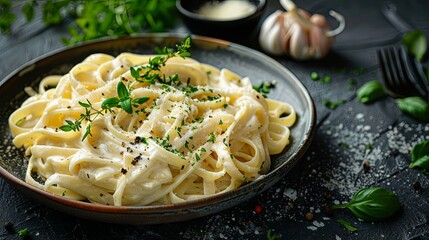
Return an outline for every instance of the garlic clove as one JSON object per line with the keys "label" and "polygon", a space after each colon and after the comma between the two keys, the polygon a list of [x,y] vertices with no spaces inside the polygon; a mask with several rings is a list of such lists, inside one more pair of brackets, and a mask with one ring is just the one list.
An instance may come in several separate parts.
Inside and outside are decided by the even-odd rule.
{"label": "garlic clove", "polygon": [[283,53],[282,50],[279,36],[280,32],[281,26],[282,25],[278,24],[279,18],[282,14],[283,12],[279,10],[278,10],[269,16],[267,18],[262,25],[259,37],[259,42],[262,49],[267,52],[274,55],[279,55]]}
{"label": "garlic clove", "polygon": [[309,41],[310,55],[311,55],[316,59],[322,58],[324,56],[328,53],[331,44],[328,38],[324,35],[324,31],[319,27],[315,26],[316,27],[313,27],[309,34]]}
{"label": "garlic clove", "polygon": [[310,21],[314,24],[324,29],[324,30],[328,30],[331,29],[331,25],[330,24],[324,16],[319,14],[315,14],[310,17]]}
{"label": "garlic clove", "polygon": [[307,36],[307,34],[301,26],[300,24],[296,23],[294,23],[290,28],[291,34],[289,50],[289,55],[294,58],[300,60],[305,60],[310,58],[311,56],[309,50]]}

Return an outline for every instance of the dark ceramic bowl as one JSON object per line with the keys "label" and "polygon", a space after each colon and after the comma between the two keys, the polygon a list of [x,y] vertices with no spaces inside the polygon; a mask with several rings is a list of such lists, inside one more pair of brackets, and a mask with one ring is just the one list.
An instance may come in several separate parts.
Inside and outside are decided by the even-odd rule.
{"label": "dark ceramic bowl", "polygon": [[217,2],[213,0],[176,0],[176,6],[185,24],[193,34],[210,36],[230,40],[234,40],[241,39],[258,30],[257,27],[259,21],[267,5],[267,0],[241,0],[243,1],[247,1],[256,7],[255,11],[249,15],[233,20],[217,20],[209,19],[195,12],[208,2]]}
{"label": "dark ceramic bowl", "polygon": [[272,156],[272,167],[268,174],[235,190],[203,199],[176,204],[153,206],[126,206],[120,207],[100,205],[67,199],[38,189],[26,183],[24,179],[28,161],[22,149],[16,149],[12,143],[12,138],[7,121],[8,117],[27,97],[23,90],[27,86],[36,87],[43,76],[55,74],[63,74],[69,71],[72,66],[80,62],[89,55],[95,53],[105,53],[115,55],[125,51],[143,54],[153,54],[155,47],[172,46],[184,39],[185,35],[159,34],[128,37],[110,40],[97,41],[51,53],[34,60],[13,72],[0,82],[0,129],[2,133],[0,137],[0,175],[30,197],[54,209],[79,217],[97,221],[133,224],[152,224],[187,220],[215,213],[234,206],[259,194],[271,186],[284,176],[299,160],[307,149],[315,130],[315,109],[310,95],[301,82],[288,70],[274,60],[261,53],[245,47],[225,41],[202,37],[192,36],[192,57],[202,62],[210,64],[220,68],[227,68],[243,76],[248,76],[256,84],[262,81],[270,81],[275,80],[279,82],[269,95],[270,98],[287,102],[293,105],[296,110],[298,117],[297,121],[291,129],[291,144],[281,154]]}

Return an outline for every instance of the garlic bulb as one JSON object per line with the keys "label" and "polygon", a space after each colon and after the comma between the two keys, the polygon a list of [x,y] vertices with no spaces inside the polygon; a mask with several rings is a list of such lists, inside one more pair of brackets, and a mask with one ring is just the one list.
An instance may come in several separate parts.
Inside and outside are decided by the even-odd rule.
{"label": "garlic bulb", "polygon": [[339,25],[336,29],[332,30],[330,25],[324,16],[317,14],[312,15],[302,9],[298,9],[292,1],[288,0],[280,0],[283,7],[289,11],[285,12],[278,10],[269,16],[262,25],[259,37],[259,42],[262,49],[267,52],[274,55],[279,55],[286,54],[297,60],[319,59],[327,55],[333,42],[333,37],[343,31],[345,27],[345,22],[343,16],[334,11],[330,10],[330,15],[338,21]]}

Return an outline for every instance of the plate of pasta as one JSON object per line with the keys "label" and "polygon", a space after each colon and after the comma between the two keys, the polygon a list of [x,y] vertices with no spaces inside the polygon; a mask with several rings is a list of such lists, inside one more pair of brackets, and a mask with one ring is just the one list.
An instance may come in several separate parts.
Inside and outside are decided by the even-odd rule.
{"label": "plate of pasta", "polygon": [[48,54],[25,65],[8,76],[0,85],[2,102],[1,127],[3,131],[0,162],[0,175],[26,194],[50,207],[75,216],[99,221],[138,224],[149,224],[187,220],[218,212],[247,200],[270,187],[286,174],[300,159],[308,147],[315,129],[315,109],[310,95],[301,82],[288,70],[276,61],[257,51],[225,41],[197,36],[190,37],[171,34],[148,34],[140,36],[96,41]]}

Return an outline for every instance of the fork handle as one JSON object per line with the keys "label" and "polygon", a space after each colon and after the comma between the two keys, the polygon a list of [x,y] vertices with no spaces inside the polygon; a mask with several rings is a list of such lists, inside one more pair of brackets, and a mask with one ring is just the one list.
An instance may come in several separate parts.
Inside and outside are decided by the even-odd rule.
{"label": "fork handle", "polygon": [[403,34],[404,34],[412,30],[413,28],[400,17],[396,12],[397,8],[396,7],[393,3],[387,3],[381,10],[383,14],[387,19],[391,25],[397,29],[397,30]]}

